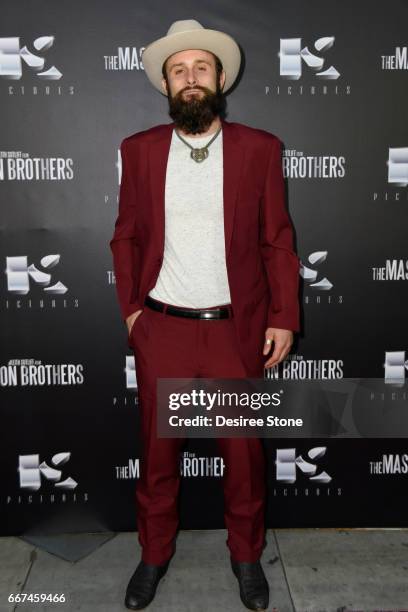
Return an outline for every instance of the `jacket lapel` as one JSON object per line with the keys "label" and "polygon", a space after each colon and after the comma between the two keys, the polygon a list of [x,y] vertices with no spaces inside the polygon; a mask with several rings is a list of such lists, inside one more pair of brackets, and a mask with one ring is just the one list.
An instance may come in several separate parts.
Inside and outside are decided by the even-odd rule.
{"label": "jacket lapel", "polygon": [[[234,125],[222,119],[223,137],[223,184],[224,218],[225,250],[227,258],[230,251],[234,220],[235,209],[244,157],[244,151]],[[152,196],[152,212],[158,249],[161,255],[164,251],[165,211],[165,187],[167,163],[173,130],[173,123],[163,125],[157,137],[149,146],[149,172],[150,188]]]}
{"label": "jacket lapel", "polygon": [[163,125],[156,139],[150,145],[148,154],[149,156],[149,174],[150,188],[152,199],[152,210],[154,234],[157,242],[158,252],[162,255],[164,251],[165,213],[165,188],[167,164],[173,129],[173,123]]}
{"label": "jacket lapel", "polygon": [[235,210],[244,158],[244,149],[240,142],[235,126],[227,121],[222,120],[223,132],[223,188],[224,210],[224,223],[225,243],[226,259],[228,257],[231,246],[231,241],[233,229]]}

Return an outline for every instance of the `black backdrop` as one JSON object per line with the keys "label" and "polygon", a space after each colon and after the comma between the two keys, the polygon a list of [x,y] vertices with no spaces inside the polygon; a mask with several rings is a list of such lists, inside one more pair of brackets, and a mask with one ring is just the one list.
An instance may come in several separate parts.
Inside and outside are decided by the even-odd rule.
{"label": "black backdrop", "polygon": [[[284,165],[298,253],[305,267],[302,284],[302,331],[286,364],[279,366],[279,377],[320,376],[329,364],[337,377],[384,377],[386,354],[398,352],[399,376],[403,381],[408,338],[406,321],[408,169],[407,85],[408,7],[404,0],[383,3],[292,0],[288,2],[210,0],[206,2],[76,1],[60,5],[44,0],[32,3],[25,0],[3,9],[0,36],[0,119],[1,259],[4,272],[1,288],[2,315],[0,376],[2,401],[1,436],[1,534],[135,528],[134,490],[139,466],[138,417],[134,366],[117,303],[109,244],[117,211],[120,167],[119,144],[126,135],[169,120],[166,101],[148,82],[140,59],[143,46],[166,33],[173,20],[195,18],[207,27],[228,32],[240,43],[244,56],[242,76],[228,97],[228,120],[266,129],[278,135],[285,143]],[[314,440],[268,440],[268,526],[406,526],[405,499],[407,449],[405,440]],[[183,528],[222,527],[222,464],[212,440],[190,440],[182,457],[181,524]],[[319,484],[298,468],[295,482],[285,483],[276,478],[277,449],[294,447],[296,455],[317,464],[316,475],[326,470],[331,480]],[[404,397],[404,387],[390,388],[383,405],[392,410],[392,392]],[[285,74],[288,46],[296,74]],[[315,447],[323,448],[316,459],[308,452]],[[311,60],[322,64],[313,70]]]}

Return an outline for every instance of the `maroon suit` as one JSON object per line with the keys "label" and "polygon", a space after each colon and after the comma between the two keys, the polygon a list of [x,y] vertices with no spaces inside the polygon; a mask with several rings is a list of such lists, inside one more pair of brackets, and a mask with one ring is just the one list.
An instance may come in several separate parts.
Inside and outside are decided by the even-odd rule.
{"label": "maroon suit", "polygon": [[[171,555],[177,522],[176,499],[179,481],[177,458],[182,439],[158,439],[156,435],[155,382],[159,377],[180,378],[200,375],[209,378],[261,377],[266,357],[262,355],[266,327],[299,331],[299,307],[298,294],[299,260],[293,249],[292,229],[285,205],[280,139],[266,131],[223,120],[224,224],[226,263],[233,314],[233,319],[214,321],[187,320],[152,311],[144,306],[145,297],[156,284],[163,259],[164,248],[166,167],[174,123],[160,125],[125,138],[121,144],[122,172],[118,218],[110,245],[113,253],[117,291],[123,320],[140,308],[145,310],[134,322],[128,344],[134,349],[142,420],[143,466],[137,488],[139,537],[145,562],[161,564]],[[216,440],[227,464],[227,473],[224,480],[225,518],[229,533],[228,545],[236,561],[253,561],[260,557],[264,535],[262,520],[264,489],[264,462],[260,440],[231,438]]]}
{"label": "maroon suit", "polygon": [[[241,355],[248,369],[248,375],[259,370],[266,326],[299,331],[299,306],[298,295],[299,261],[293,250],[292,228],[285,208],[284,185],[281,163],[281,143],[277,137],[265,131],[248,127],[241,124],[222,121],[224,157],[224,223],[227,272]],[[123,320],[143,306],[145,296],[155,286],[163,259],[164,241],[164,198],[166,167],[173,127],[171,122],[125,138],[121,145],[122,167],[119,212],[113,238],[110,243],[113,252],[117,289]]]}

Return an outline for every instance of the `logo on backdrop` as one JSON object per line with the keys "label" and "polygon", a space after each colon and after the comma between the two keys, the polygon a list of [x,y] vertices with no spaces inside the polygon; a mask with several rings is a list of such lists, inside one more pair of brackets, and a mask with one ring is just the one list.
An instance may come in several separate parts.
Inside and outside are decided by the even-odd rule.
{"label": "logo on backdrop", "polygon": [[[339,78],[340,74],[334,66],[324,69],[325,59],[319,55],[312,53],[307,46],[302,48],[302,38],[290,38],[288,39],[280,39],[280,49],[279,53],[280,63],[280,76],[285,79],[294,80],[299,80],[302,75],[302,69],[303,63],[312,71],[314,72],[316,77],[325,80],[335,80]],[[314,43],[314,48],[319,54],[324,53],[334,45],[335,36],[318,38]]]}
{"label": "logo on backdrop", "polygon": [[38,453],[19,455],[17,470],[19,477],[17,492],[0,496],[0,502],[7,506],[38,505],[49,504],[53,506],[57,504],[78,503],[85,503],[89,501],[88,492],[77,491],[78,483],[68,472],[65,467],[71,456],[71,452],[61,452],[54,454],[48,461],[41,461]]}
{"label": "logo on backdrop", "polygon": [[41,360],[29,359],[10,359],[6,365],[0,365],[0,387],[21,387],[63,386],[80,385],[84,383],[84,377],[83,373],[84,367],[81,363],[76,364],[66,363],[59,364],[49,363],[43,364]]}
{"label": "logo on backdrop", "polygon": [[[59,80],[63,75],[54,65],[49,68],[44,70],[45,66],[45,60],[40,54],[30,52],[26,46],[20,47],[20,37],[8,37],[6,38],[0,38],[0,76],[4,78],[16,80],[23,76],[23,65],[26,65],[39,79],[46,80]],[[35,39],[32,44],[36,52],[42,53],[47,51],[54,43],[54,36],[42,36]]]}
{"label": "logo on backdrop", "polygon": [[[288,85],[284,87],[279,83],[272,86],[265,86],[265,96],[273,93],[280,95],[339,95],[344,94],[348,95],[352,92],[350,85],[339,85],[337,81],[341,75],[339,71],[327,58],[327,52],[334,46],[335,36],[325,36],[314,40],[312,51],[304,43],[300,37],[280,39],[280,47],[278,55],[279,61],[279,76],[284,81],[299,81],[308,75],[308,84]],[[330,87],[329,82],[335,83]]]}
{"label": "logo on backdrop", "polygon": [[108,285],[115,285],[116,283],[116,279],[115,274],[113,270],[109,270],[105,271],[107,272]]}
{"label": "logo on backdrop", "polygon": [[387,164],[388,166],[388,182],[399,186],[406,187],[408,184],[408,147],[402,147],[398,148],[389,148],[389,156]]}
{"label": "logo on backdrop", "polygon": [[[125,373],[124,380],[124,384],[121,385],[121,394],[114,395],[112,399],[112,406],[119,407],[138,406],[138,400],[136,371],[134,354],[125,356],[125,363],[123,368],[121,371]],[[122,391],[124,387],[124,392]]]}
{"label": "logo on backdrop", "polygon": [[125,374],[126,376],[126,389],[137,389],[137,383],[136,374],[135,361],[134,356],[126,356]]}
{"label": "logo on backdrop", "polygon": [[372,280],[377,281],[393,281],[408,280],[408,260],[400,259],[387,259],[384,266],[378,267],[372,267]]}
{"label": "logo on backdrop", "polygon": [[404,47],[396,47],[393,55],[385,55],[381,56],[381,70],[408,70],[408,47]]}
{"label": "logo on backdrop", "polygon": [[143,64],[141,60],[142,54],[145,47],[138,47],[133,46],[131,47],[117,47],[117,55],[104,55],[104,68],[108,71],[123,71],[144,70]]}
{"label": "logo on backdrop", "polygon": [[[318,291],[329,291],[333,288],[333,284],[325,277],[319,280],[317,280],[319,272],[314,268],[309,267],[300,262],[300,274],[311,289]],[[318,266],[326,260],[329,251],[318,251],[311,253],[308,257],[308,262],[313,266]]]}
{"label": "logo on backdrop", "polygon": [[121,183],[122,169],[122,161],[121,157],[120,148],[116,149],[116,155],[115,170],[117,178],[117,186],[114,191],[115,192],[109,193],[105,193],[104,198],[104,204],[111,203],[117,207],[119,200],[119,193],[118,186],[119,188]]}
{"label": "logo on backdrop", "polygon": [[369,473],[375,475],[381,475],[408,474],[408,454],[383,454],[381,459],[376,461],[369,461]]}
{"label": "logo on backdrop", "polygon": [[37,157],[30,157],[30,154],[20,151],[0,151],[0,181],[26,181],[49,180],[57,181],[72,180],[74,176],[73,169],[73,158]]}
{"label": "logo on backdrop", "polygon": [[385,351],[384,374],[384,380],[386,384],[398,386],[404,386],[406,378],[406,372],[408,369],[408,360],[406,360],[406,351]]}
{"label": "logo on backdrop", "polygon": [[291,353],[288,357],[278,364],[270,368],[266,369],[265,379],[301,380],[312,379],[340,379],[344,377],[344,365],[343,360],[335,359],[306,359],[301,355]]}
{"label": "logo on backdrop", "polygon": [[321,156],[306,155],[301,151],[289,149],[285,149],[282,156],[283,172],[285,178],[297,179],[298,178],[320,178],[325,179],[340,178],[344,178],[345,174],[345,156],[319,155]]}
{"label": "logo on backdrop", "polygon": [[[32,310],[36,305],[39,310],[45,310],[49,307],[54,309],[58,306],[68,308],[70,301],[75,309],[79,306],[79,300],[76,298],[72,298],[68,301],[64,296],[68,289],[64,283],[56,279],[56,274],[52,274],[48,272],[58,264],[60,260],[60,254],[52,254],[44,256],[40,259],[40,263],[43,270],[40,269],[33,263],[28,264],[28,256],[6,256],[6,263],[7,291],[13,295],[33,295],[36,297],[40,293],[42,297],[36,301],[30,296],[25,302],[21,299],[13,301],[9,299],[4,300],[6,309],[10,309],[14,306],[17,310],[28,309]],[[44,298],[44,295],[50,298],[47,302]],[[55,298],[61,296],[60,300]]]}
{"label": "logo on backdrop", "polygon": [[220,456],[197,456],[195,452],[184,451],[180,458],[180,474],[185,478],[209,477],[214,478],[218,478],[223,476],[225,468],[225,464],[223,458]]}
{"label": "logo on backdrop", "polygon": [[[298,473],[297,469],[306,476],[309,481],[320,483],[326,483],[331,482],[332,478],[325,470],[318,472],[319,466],[303,459],[302,455],[296,456],[296,448],[276,449],[276,480],[281,482],[290,483],[296,482]],[[326,453],[327,447],[315,447],[307,451],[308,458],[313,461],[320,459]]]}
{"label": "logo on backdrop", "polygon": [[[43,288],[44,293],[59,295],[66,293],[68,289],[60,280],[50,286],[52,275],[47,272],[40,271],[34,264],[28,265],[28,260],[27,256],[12,256],[6,258],[6,271],[8,291],[12,293],[25,295],[29,293],[30,289],[30,279],[37,285]],[[60,254],[53,254],[42,257],[40,261],[42,267],[46,269],[51,269],[59,263],[60,258]]]}
{"label": "logo on backdrop", "polygon": [[384,409],[388,410],[392,407],[392,403],[398,407],[403,402],[408,402],[408,393],[406,381],[407,380],[408,362],[406,358],[406,351],[402,350],[396,351],[385,351],[384,361],[379,362],[379,369],[381,365],[384,371],[384,384],[381,383],[381,378],[378,379],[378,385],[371,388],[369,394],[369,399],[375,403],[384,402]]}
{"label": "logo on backdrop", "polygon": [[26,45],[21,46],[20,37],[16,36],[0,38],[0,77],[9,81],[20,81],[24,76],[35,80],[37,84],[30,87],[26,85],[8,85],[7,90],[8,95],[26,95],[30,93],[37,96],[40,94],[47,95],[54,93],[61,95],[65,92],[71,95],[75,93],[73,86],[64,87],[56,83],[52,88],[49,84],[40,86],[43,83],[57,82],[61,79],[63,75],[59,68],[54,65],[50,66],[46,59],[48,50],[54,45],[55,36],[41,36],[34,39],[31,43],[34,51],[30,51]]}
{"label": "logo on backdrop", "polygon": [[[214,478],[223,477],[225,466],[224,459],[220,456],[197,456],[195,452],[184,451],[180,457],[180,475],[185,478],[209,477]],[[115,475],[117,480],[123,480],[138,479],[140,476],[140,459],[129,459],[127,464],[120,466],[115,466]]]}
{"label": "logo on backdrop", "polygon": [[[408,190],[404,189],[408,186],[408,147],[388,147],[388,158],[385,162],[387,169],[387,184],[393,188],[390,192],[384,191],[382,196],[381,190],[373,191],[373,201],[379,200],[384,202],[391,201],[408,201]],[[386,174],[385,172],[379,170],[379,175],[383,177],[384,183]],[[403,189],[398,190],[398,187]]]}
{"label": "logo on backdrop", "polygon": [[117,149],[117,159],[116,166],[118,178],[118,184],[120,187],[122,172],[122,159],[120,151],[120,149]]}
{"label": "logo on backdrop", "polygon": [[332,290],[334,286],[332,282],[325,276],[321,269],[324,268],[324,263],[327,259],[328,251],[314,251],[307,257],[308,265],[300,261],[300,275],[305,283],[303,298],[304,305],[326,305],[343,304],[344,300],[343,295],[335,294]]}
{"label": "logo on backdrop", "polygon": [[76,488],[78,484],[71,476],[67,477],[62,480],[62,471],[56,468],[67,463],[71,456],[71,452],[61,452],[51,456],[51,467],[44,461],[40,463],[40,458],[39,454],[23,455],[19,455],[19,464],[18,468],[20,483],[20,488],[37,491],[41,488],[42,482],[42,477],[53,484],[56,489],[66,489],[71,490]]}
{"label": "logo on backdrop", "polygon": [[[342,488],[328,486],[332,481],[332,476],[321,467],[320,462],[321,458],[325,456],[327,447],[314,447],[306,451],[307,459],[303,458],[302,454],[298,454],[297,448],[276,449],[276,485],[272,489],[274,497],[314,497],[337,497],[342,495]],[[285,486],[287,484],[292,486]]]}
{"label": "logo on backdrop", "polygon": [[119,466],[114,466],[115,472],[115,476],[117,480],[121,480],[138,479],[140,476],[140,459],[130,459],[129,457],[128,464]]}

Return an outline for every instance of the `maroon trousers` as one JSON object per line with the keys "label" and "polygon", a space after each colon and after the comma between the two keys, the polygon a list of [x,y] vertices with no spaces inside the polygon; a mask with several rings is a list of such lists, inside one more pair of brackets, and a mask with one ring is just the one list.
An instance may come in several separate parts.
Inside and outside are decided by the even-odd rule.
{"label": "maroon trousers", "polygon": [[[158,438],[156,418],[156,378],[245,378],[247,375],[239,354],[233,318],[216,320],[190,319],[172,316],[152,310],[146,306],[131,328],[131,343],[134,351],[141,423],[141,440],[142,450],[140,476],[136,489],[138,537],[142,550],[142,558],[145,563],[161,565],[173,555],[178,524],[177,500],[180,482],[180,452],[184,443],[184,438]],[[261,440],[257,438],[217,438],[217,446],[225,464],[223,479],[225,525],[228,531],[227,545],[234,560],[251,562],[260,558],[265,540],[264,515],[265,485],[265,459]]]}

